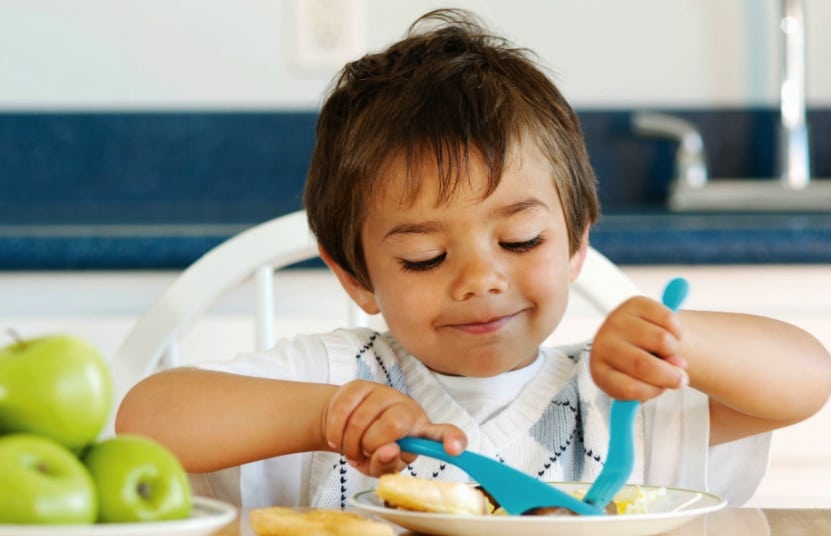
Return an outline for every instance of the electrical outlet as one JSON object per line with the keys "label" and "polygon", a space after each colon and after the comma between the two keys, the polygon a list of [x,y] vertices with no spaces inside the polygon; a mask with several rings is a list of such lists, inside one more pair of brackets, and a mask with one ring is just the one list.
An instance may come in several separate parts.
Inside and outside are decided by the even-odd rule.
{"label": "electrical outlet", "polygon": [[364,53],[364,0],[294,0],[295,18],[295,61],[301,68],[316,70],[330,70],[342,67],[346,62],[356,58]]}

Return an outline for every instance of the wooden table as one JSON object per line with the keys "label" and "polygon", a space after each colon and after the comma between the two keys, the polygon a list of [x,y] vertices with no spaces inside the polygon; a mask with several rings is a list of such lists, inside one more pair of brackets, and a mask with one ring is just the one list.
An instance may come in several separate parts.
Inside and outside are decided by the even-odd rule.
{"label": "wooden table", "polygon": [[[831,509],[772,509],[728,508],[699,518],[665,535],[667,536],[827,536],[831,535]],[[247,524],[243,521],[233,523],[216,534],[219,536],[254,536]],[[413,533],[405,531],[398,533],[402,536],[417,536]],[[248,516],[242,515],[242,519]]]}

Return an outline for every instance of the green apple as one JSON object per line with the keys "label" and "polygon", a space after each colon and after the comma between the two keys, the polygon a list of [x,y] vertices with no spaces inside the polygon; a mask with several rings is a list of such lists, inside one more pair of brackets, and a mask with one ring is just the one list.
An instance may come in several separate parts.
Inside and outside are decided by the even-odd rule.
{"label": "green apple", "polygon": [[0,437],[0,523],[15,524],[21,523],[36,524],[86,524],[95,522],[97,515],[97,497],[93,481],[87,469],[76,456],[65,447],[48,438],[31,434],[9,434]]}
{"label": "green apple", "polygon": [[127,522],[183,519],[189,517],[191,506],[191,492],[187,475],[178,459],[165,447],[152,439],[135,435],[120,435],[92,445],[84,455],[83,459],[95,483],[99,499],[99,522]]}
{"label": "green apple", "polygon": [[19,341],[0,349],[0,433],[27,432],[49,437],[69,448],[77,451],[96,439],[109,417],[112,394],[112,383],[107,365],[97,350],[82,339],[66,335],[51,335]]}

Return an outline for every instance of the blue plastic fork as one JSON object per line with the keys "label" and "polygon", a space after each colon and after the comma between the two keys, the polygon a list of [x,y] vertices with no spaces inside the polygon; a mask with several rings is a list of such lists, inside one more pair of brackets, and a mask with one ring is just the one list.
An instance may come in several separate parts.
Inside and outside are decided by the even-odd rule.
{"label": "blue plastic fork", "polygon": [[520,515],[529,510],[540,507],[564,507],[582,515],[602,515],[602,511],[549,484],[543,482],[518,470],[497,461],[466,450],[455,456],[447,453],[441,443],[423,438],[406,437],[397,441],[402,451],[428,456],[445,461],[458,467],[463,470],[492,496],[506,512],[512,515]]}
{"label": "blue plastic fork", "polygon": [[[634,419],[640,406],[640,402],[635,400],[626,401],[613,400],[610,412],[610,438],[607,459],[599,475],[584,497],[583,501],[599,509],[603,510],[625,484],[631,474],[634,464],[634,449],[633,426]],[[662,303],[673,311],[677,311],[688,293],[689,285],[684,278],[675,278],[670,281],[665,288],[662,297]]]}

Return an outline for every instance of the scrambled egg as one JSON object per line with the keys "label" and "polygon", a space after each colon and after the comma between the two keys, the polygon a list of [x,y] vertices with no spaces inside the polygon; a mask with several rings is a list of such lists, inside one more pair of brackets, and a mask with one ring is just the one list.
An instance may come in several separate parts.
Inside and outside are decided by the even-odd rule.
{"label": "scrambled egg", "polygon": [[[616,515],[625,515],[644,514],[649,513],[651,507],[658,499],[666,494],[666,488],[654,488],[646,489],[636,485],[625,486],[614,498],[613,502],[616,508]],[[572,491],[572,495],[581,501],[588,489],[578,489]],[[507,511],[500,507],[493,512],[493,515],[507,515]]]}
{"label": "scrambled egg", "polygon": [[621,515],[642,514],[648,513],[650,506],[660,497],[666,494],[665,488],[659,488],[645,489],[634,485],[623,489],[615,496],[614,501],[617,508],[617,514]]}
{"label": "scrambled egg", "polygon": [[[616,507],[616,514],[621,515],[644,514],[649,513],[651,507],[659,497],[665,496],[666,492],[666,488],[656,488],[646,489],[636,485],[630,485],[625,487],[614,497],[613,502]],[[581,501],[587,490],[575,490],[572,494]]]}

